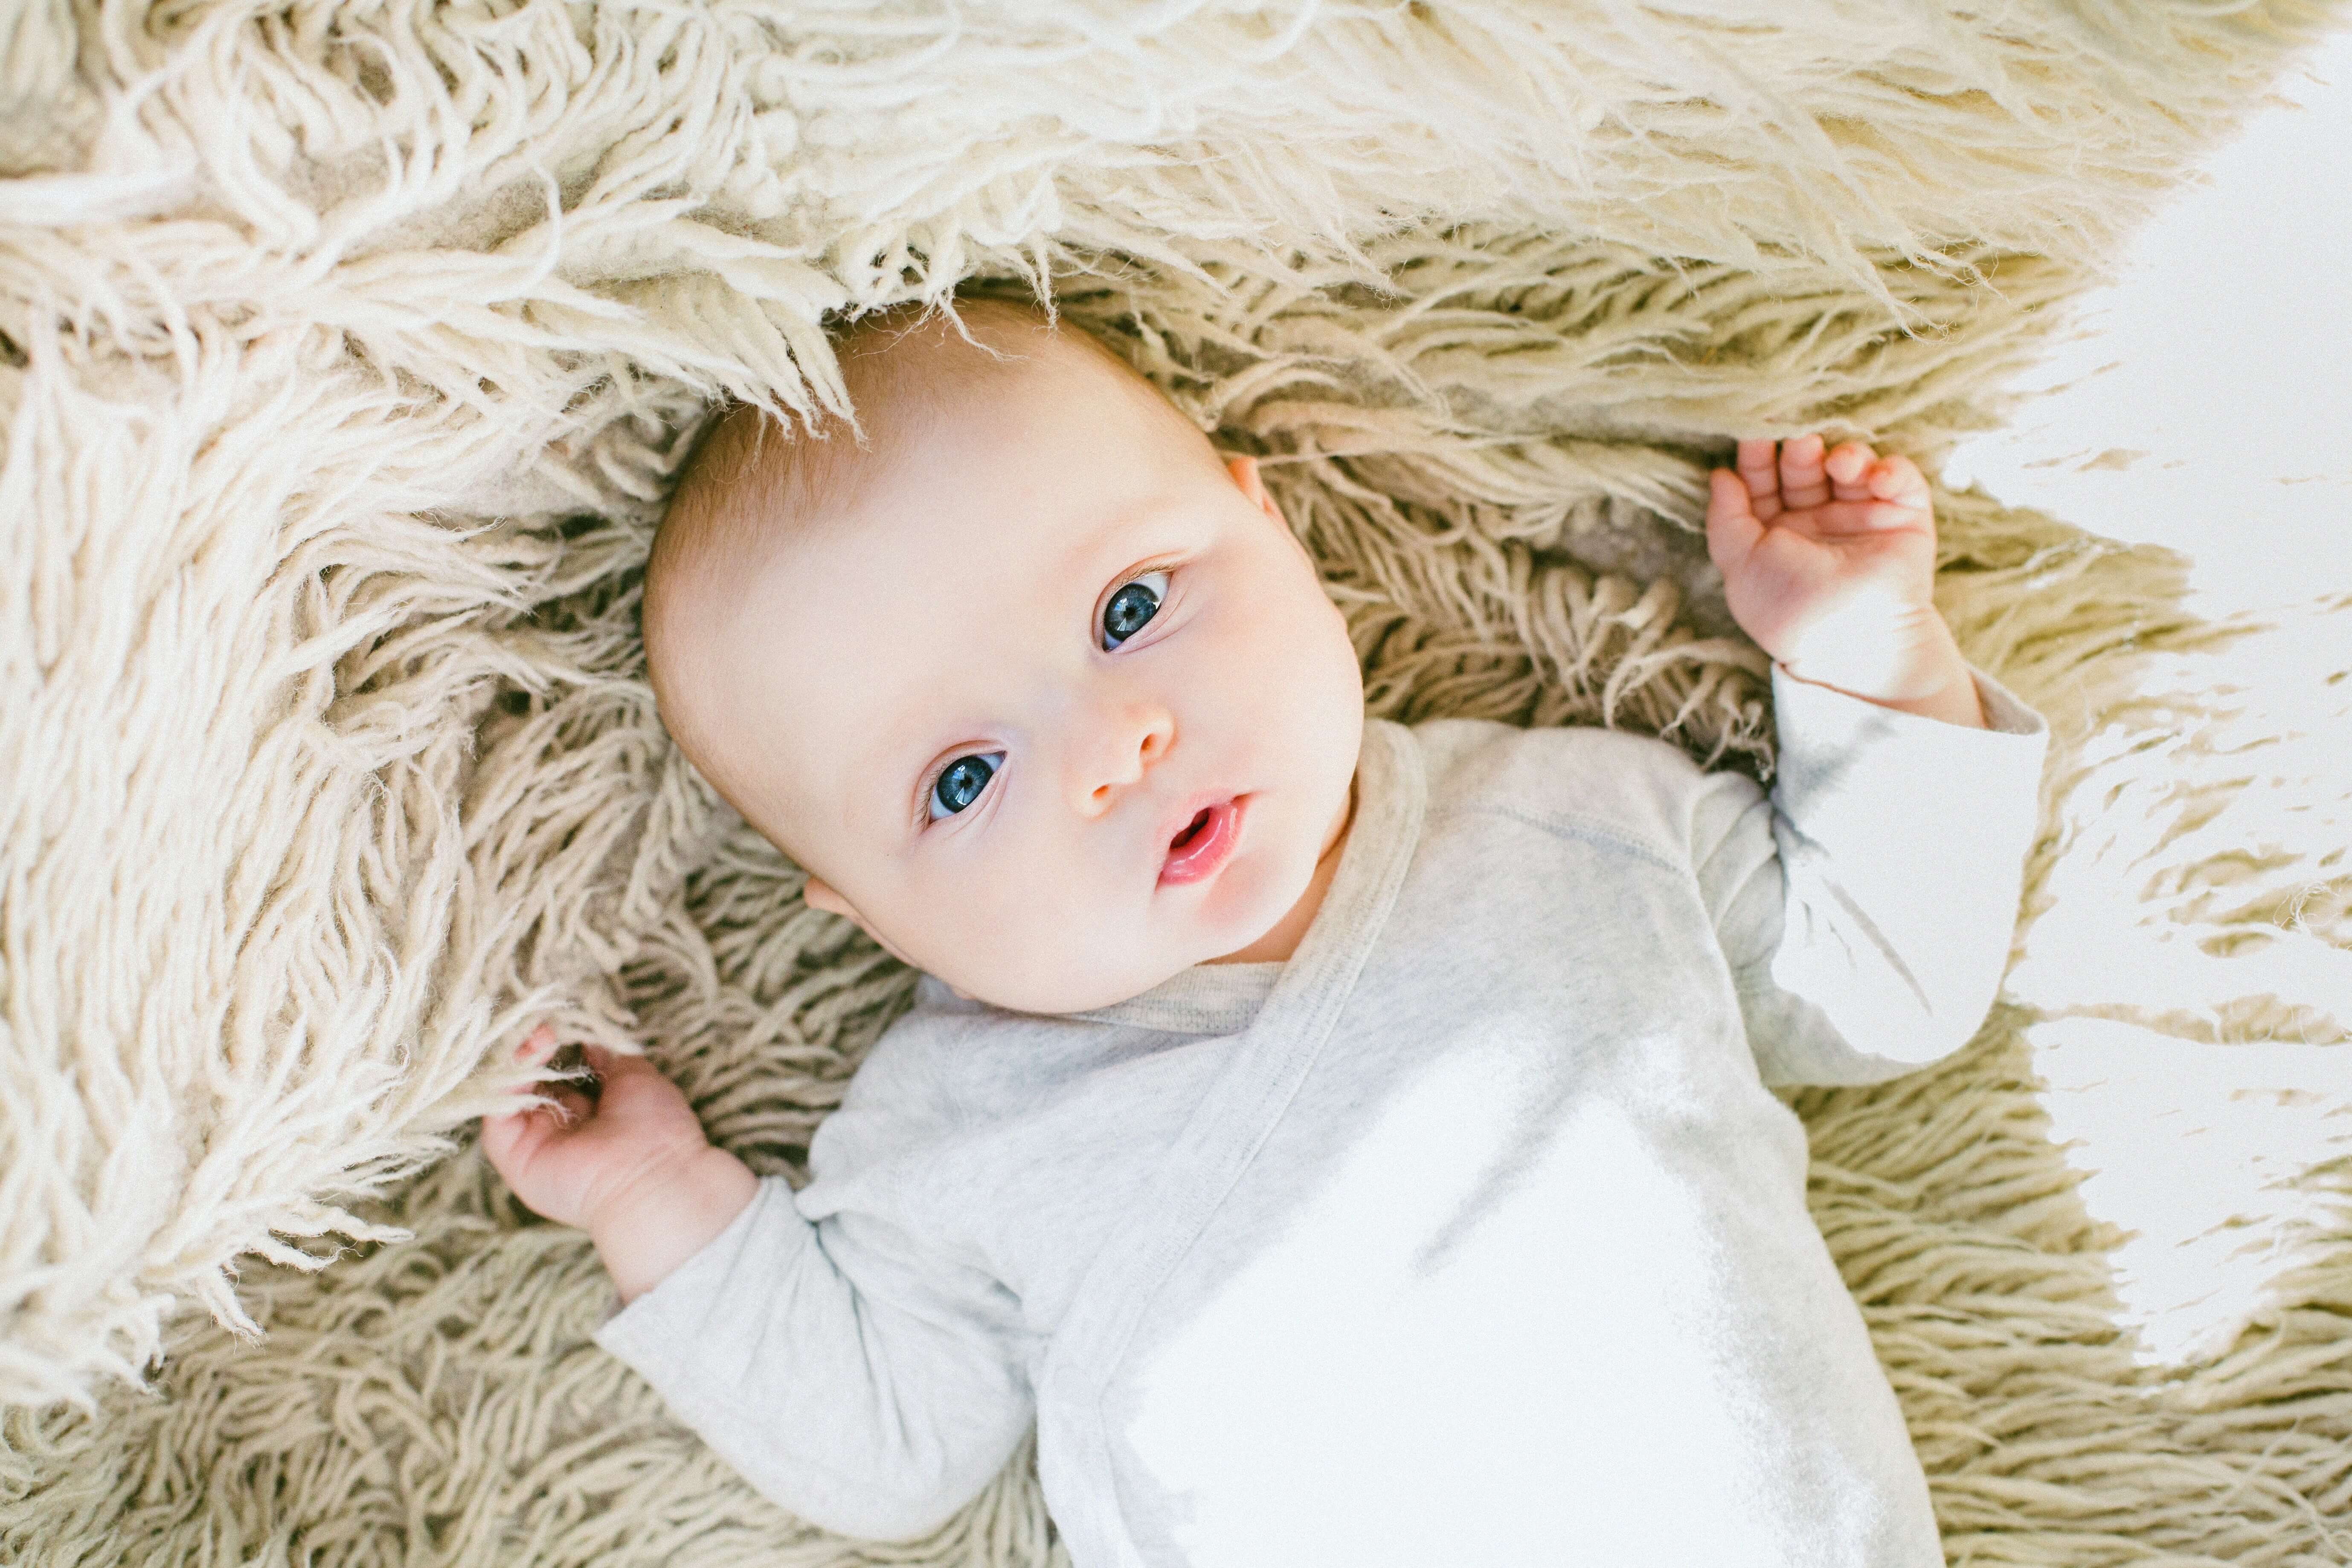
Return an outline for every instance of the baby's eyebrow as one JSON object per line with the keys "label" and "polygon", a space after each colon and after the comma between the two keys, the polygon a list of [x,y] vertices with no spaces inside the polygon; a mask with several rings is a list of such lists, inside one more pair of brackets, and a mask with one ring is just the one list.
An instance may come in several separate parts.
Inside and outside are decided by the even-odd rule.
{"label": "baby's eyebrow", "polygon": [[1176,507],[1176,497],[1156,497],[1123,510],[1092,530],[1081,532],[1064,553],[1059,579],[1086,584],[1089,596],[1098,585],[1087,581],[1122,569],[1139,555],[1133,553],[1137,543],[1145,531]]}

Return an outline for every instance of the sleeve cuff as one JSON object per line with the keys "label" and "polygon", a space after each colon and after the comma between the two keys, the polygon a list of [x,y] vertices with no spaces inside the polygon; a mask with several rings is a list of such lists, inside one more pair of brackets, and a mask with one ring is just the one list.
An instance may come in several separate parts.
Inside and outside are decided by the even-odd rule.
{"label": "sleeve cuff", "polygon": [[1797,679],[1776,659],[1770,668],[1776,716],[1802,715],[1804,732],[1839,735],[1849,742],[1859,738],[1864,726],[1883,726],[1883,733],[1955,731],[1961,734],[2046,736],[2047,726],[2043,717],[1979,667],[1968,665],[1986,717],[1986,727],[1980,731],[1875,703],[1834,689]]}
{"label": "sleeve cuff", "polygon": [[1774,664],[1773,690],[1780,753],[1772,795],[1792,826],[1844,857],[1847,876],[1860,876],[1864,867],[1910,863],[1922,830],[1953,846],[1965,841],[1982,853],[2021,858],[2037,826],[2041,774],[2049,744],[2048,726],[2042,717],[1986,673],[1969,665],[1989,723],[1983,730],[1884,707],[1835,689],[1798,680]]}

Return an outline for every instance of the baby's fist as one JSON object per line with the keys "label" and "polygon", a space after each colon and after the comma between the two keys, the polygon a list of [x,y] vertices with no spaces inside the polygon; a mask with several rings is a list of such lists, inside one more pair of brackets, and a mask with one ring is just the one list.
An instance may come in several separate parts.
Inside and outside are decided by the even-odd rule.
{"label": "baby's fist", "polygon": [[[661,1172],[688,1162],[708,1144],[702,1130],[682,1093],[646,1059],[586,1047],[583,1051],[601,1085],[595,1100],[567,1085],[546,1084],[541,1089],[557,1104],[483,1118],[480,1142],[484,1153],[525,1205],[546,1218],[593,1231],[600,1215],[614,1211]],[[517,1048],[517,1058],[536,1064],[551,1057],[557,1046],[551,1026],[542,1025]]]}
{"label": "baby's fist", "polygon": [[[480,1141],[486,1156],[526,1205],[545,1217],[588,1230],[624,1303],[646,1291],[719,1235],[753,1198],[758,1180],[739,1159],[709,1144],[683,1093],[644,1058],[587,1047],[583,1050],[602,1086],[594,1100],[566,1086],[546,1086],[557,1106],[484,1118]],[[552,1028],[543,1025],[517,1049],[519,1059],[543,1062],[556,1048]]]}
{"label": "baby's fist", "polygon": [[1885,704],[1906,704],[1933,697],[1965,677],[1964,662],[1931,597],[1937,542],[1928,488],[1917,468],[1904,456],[1880,457],[1861,442],[1848,442],[1825,454],[1820,436],[1785,441],[1743,440],[1738,445],[1738,471],[1714,470],[1707,518],[1708,553],[1724,574],[1727,605],[1743,630],[1796,677]]}

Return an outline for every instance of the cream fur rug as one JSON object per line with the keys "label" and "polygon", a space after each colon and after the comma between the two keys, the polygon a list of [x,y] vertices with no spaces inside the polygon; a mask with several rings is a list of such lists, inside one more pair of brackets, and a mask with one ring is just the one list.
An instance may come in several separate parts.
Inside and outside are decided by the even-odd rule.
{"label": "cream fur rug", "polygon": [[[14,1563],[1042,1563],[1056,1556],[1026,1458],[930,1542],[885,1549],[824,1537],[757,1499],[586,1339],[606,1287],[582,1237],[529,1220],[471,1151],[469,1121],[511,1081],[502,1055],[533,1019],[649,1051],[687,1085],[712,1134],[763,1170],[789,1170],[912,977],[797,896],[797,874],[716,804],[663,739],[640,671],[634,584],[668,473],[713,393],[804,410],[839,398],[821,319],[956,287],[1045,287],[1267,475],[1352,620],[1375,712],[1618,724],[1657,731],[1722,764],[1769,769],[1758,655],[1729,633],[1693,524],[1730,433],[1869,432],[1933,465],[2052,331],[2130,229],[2331,17],[2318,0],[1337,4],[636,4],[11,0],[0,37],[0,1559]],[[2335,1206],[2225,1349],[2169,1372],[2136,1363],[2093,1223],[2036,1102],[2024,1005],[2003,1005],[1963,1056],[1879,1090],[1807,1093],[1818,1214],[1906,1406],[1956,1563],[2352,1563],[2352,1162],[2315,1166],[2298,1190]],[[2306,779],[2303,816],[2257,816],[2269,746],[2260,704],[2197,696],[2196,660],[2232,637],[2177,613],[2178,563],[1968,496],[1944,497],[1945,606],[1969,651],[2048,713],[2058,739],[2024,917],[2075,931],[2081,1012],[2205,1041],[2346,1041],[2352,1021],[2344,770]],[[2323,681],[2352,667],[2351,605],[2318,605],[2278,642],[2284,668]],[[2098,942],[2158,927],[2188,956],[2152,999],[2100,972]]]}

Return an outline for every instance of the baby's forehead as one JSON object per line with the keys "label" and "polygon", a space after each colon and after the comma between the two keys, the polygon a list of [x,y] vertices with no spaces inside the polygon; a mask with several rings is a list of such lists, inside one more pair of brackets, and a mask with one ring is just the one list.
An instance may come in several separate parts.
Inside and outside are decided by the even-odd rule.
{"label": "baby's forehead", "polygon": [[963,460],[971,446],[947,438],[962,426],[999,423],[1010,408],[1034,417],[1108,426],[1114,423],[1118,399],[1105,395],[1115,375],[1173,415],[1157,390],[1096,342],[1066,329],[1050,332],[1035,321],[992,312],[967,323],[979,344],[964,342],[950,322],[929,320],[894,334],[878,328],[845,348],[840,363],[855,421],[823,413],[798,429],[751,411],[750,460],[733,467],[725,503],[773,526],[755,531],[815,538],[827,532],[826,523],[854,510],[856,500],[903,469],[934,471]]}
{"label": "baby's forehead", "polygon": [[[971,312],[976,348],[945,321],[920,321],[893,336],[877,331],[843,353],[843,371],[865,438],[836,418],[812,434],[751,410],[735,410],[711,434],[666,520],[647,575],[646,646],[665,713],[696,761],[743,744],[734,691],[762,658],[807,668],[809,649],[826,651],[827,683],[853,692],[866,685],[873,668],[858,647],[889,637],[887,616],[811,585],[857,581],[861,562],[881,571],[892,558],[960,556],[983,547],[999,585],[1072,572],[1080,537],[1013,529],[959,538],[953,521],[989,513],[1000,485],[1050,489],[1041,464],[1150,445],[1177,468],[1217,465],[1204,436],[1155,388],[1103,346],[1067,328],[1049,334],[1033,316],[999,310]],[[859,599],[888,591],[867,572]],[[1130,466],[1162,471],[1163,461]]]}

